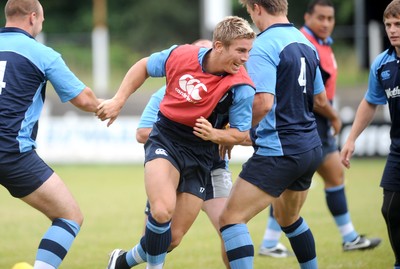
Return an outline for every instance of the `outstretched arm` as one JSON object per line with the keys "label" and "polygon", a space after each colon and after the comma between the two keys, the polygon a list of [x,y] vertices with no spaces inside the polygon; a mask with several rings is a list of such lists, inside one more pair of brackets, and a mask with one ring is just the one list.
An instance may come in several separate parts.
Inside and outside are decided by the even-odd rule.
{"label": "outstretched arm", "polygon": [[102,121],[109,119],[107,126],[110,126],[115,120],[118,116],[122,108],[131,94],[133,94],[145,81],[149,76],[147,72],[147,62],[148,58],[147,57],[140,60],[131,67],[126,74],[117,92],[112,99],[105,100],[98,106],[98,110],[96,114]]}
{"label": "outstretched arm", "polygon": [[97,111],[97,107],[100,103],[99,98],[98,100],[96,96],[94,93],[90,88],[86,87],[81,93],[74,98],[70,100],[71,103],[78,108],[84,111],[89,112],[95,112]]}

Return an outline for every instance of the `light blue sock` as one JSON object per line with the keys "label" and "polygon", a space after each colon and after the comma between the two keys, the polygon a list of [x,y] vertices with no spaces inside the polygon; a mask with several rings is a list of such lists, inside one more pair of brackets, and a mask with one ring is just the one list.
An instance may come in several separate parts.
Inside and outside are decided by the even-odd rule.
{"label": "light blue sock", "polygon": [[127,252],[126,257],[126,261],[129,266],[132,267],[142,263],[147,262],[147,254],[144,248],[144,242],[145,238],[143,236],[141,240],[134,248]]}
{"label": "light blue sock", "polygon": [[222,237],[223,238],[227,255],[231,268],[232,269],[242,269],[253,268],[254,253],[254,249],[252,241],[246,225],[244,224],[234,224],[225,226],[220,229]]}
{"label": "light blue sock", "polygon": [[43,237],[39,245],[37,254],[35,264],[39,264],[42,263],[47,264],[57,269],[65,257],[69,250],[74,240],[80,229],[80,227],[75,221],[59,218],[53,221],[51,227],[47,231]]}

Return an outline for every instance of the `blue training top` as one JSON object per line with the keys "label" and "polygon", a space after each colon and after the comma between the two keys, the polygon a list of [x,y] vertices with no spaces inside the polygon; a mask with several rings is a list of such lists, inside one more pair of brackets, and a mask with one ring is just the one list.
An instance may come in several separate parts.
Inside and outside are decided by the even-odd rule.
{"label": "blue training top", "polygon": [[8,27],[4,28],[0,28],[0,152],[25,152],[36,148],[36,138],[38,127],[38,122],[45,98],[45,92],[47,79],[51,82],[62,102],[66,102],[79,95],[86,86],[71,72],[62,59],[60,54],[56,52],[52,49],[38,42],[30,35],[26,32],[18,28]]}
{"label": "blue training top", "polygon": [[400,69],[399,59],[393,46],[377,56],[370,68],[369,81],[368,89],[365,95],[366,101],[372,104],[381,105],[388,103],[389,110],[392,123],[390,133],[391,141],[390,152],[395,155],[400,156],[400,116],[399,112],[400,102],[400,78],[399,67]]}
{"label": "blue training top", "polygon": [[260,122],[255,131],[256,154],[267,156],[278,156],[300,154],[321,145],[320,139],[317,132],[315,118],[313,112],[313,95],[323,92],[324,87],[319,67],[319,60],[315,48],[297,28],[289,24],[275,24],[259,34],[254,42],[247,65],[247,71],[255,84],[257,93],[269,93],[274,95],[274,103],[272,109]]}
{"label": "blue training top", "polygon": [[154,123],[157,121],[160,103],[163,98],[165,94],[166,87],[165,85],[162,87],[154,93],[152,95],[148,103],[142,113],[140,120],[138,124],[138,128],[152,128]]}

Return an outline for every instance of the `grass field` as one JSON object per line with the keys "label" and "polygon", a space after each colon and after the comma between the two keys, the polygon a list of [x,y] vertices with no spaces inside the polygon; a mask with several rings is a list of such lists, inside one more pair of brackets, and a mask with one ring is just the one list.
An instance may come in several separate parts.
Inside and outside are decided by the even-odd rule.
{"label": "grass field", "polygon": [[[71,189],[80,204],[85,216],[84,224],[72,248],[61,267],[65,269],[105,269],[109,252],[115,248],[131,248],[139,240],[142,229],[145,198],[143,183],[143,170],[141,165],[65,165],[53,167]],[[357,230],[370,236],[380,236],[384,242],[376,249],[371,251],[342,253],[340,235],[326,207],[322,183],[318,176],[315,178],[302,214],[313,231],[316,242],[319,265],[320,269],[346,269],[393,268],[394,257],[387,236],[386,228],[380,210],[382,199],[382,189],[378,186],[385,160],[353,160],[352,168],[346,172],[346,188],[349,206],[353,222]],[[0,256],[0,269],[11,269],[12,265],[21,261],[33,263],[37,245],[42,235],[49,225],[49,221],[43,216],[18,200],[14,199],[2,188],[0,192],[1,239]],[[179,247],[168,255],[165,268],[200,268],[204,269],[223,268],[219,250],[219,239],[204,213],[201,213]],[[277,259],[256,256],[254,268],[299,268],[295,258]],[[262,239],[268,211],[264,211],[248,223],[256,251]],[[240,170],[240,165],[230,165],[234,179]],[[282,242],[289,247],[287,239],[282,235]],[[146,268],[142,265],[135,268]]]}

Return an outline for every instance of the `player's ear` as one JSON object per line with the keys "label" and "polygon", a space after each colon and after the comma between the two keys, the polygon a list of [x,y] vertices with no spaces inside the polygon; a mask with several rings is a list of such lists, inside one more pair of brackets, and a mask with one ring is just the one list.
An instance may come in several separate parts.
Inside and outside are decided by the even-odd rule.
{"label": "player's ear", "polygon": [[29,15],[29,23],[32,27],[34,25],[36,20],[37,20],[37,13],[35,12],[31,12]]}
{"label": "player's ear", "polygon": [[219,52],[222,52],[223,48],[224,47],[222,42],[220,41],[215,41],[214,44],[213,50],[214,48],[217,52],[221,53]]}

